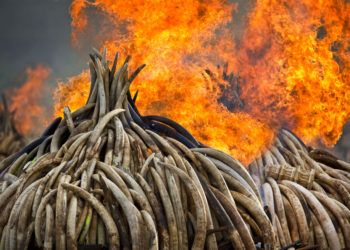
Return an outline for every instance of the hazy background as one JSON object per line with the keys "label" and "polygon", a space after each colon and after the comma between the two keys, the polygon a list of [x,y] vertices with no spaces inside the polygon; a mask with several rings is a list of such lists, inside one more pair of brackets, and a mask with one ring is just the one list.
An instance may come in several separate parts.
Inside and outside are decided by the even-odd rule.
{"label": "hazy background", "polygon": [[[88,48],[94,45],[90,44],[93,39],[83,42],[86,43],[79,52],[71,46],[70,35],[71,34],[69,8],[72,0],[0,0],[0,91],[9,87],[15,87],[20,85],[25,77],[24,71],[28,67],[33,67],[38,64],[44,64],[52,69],[50,85],[54,86],[57,78],[63,78],[77,74],[85,67],[88,59]],[[245,15],[254,1],[252,0],[232,0],[238,4],[238,8],[234,18],[235,34],[235,38],[239,37],[244,29],[244,21]]]}
{"label": "hazy background", "polygon": [[43,64],[52,68],[52,74],[51,78],[54,85],[56,77],[63,78],[78,73],[84,67],[87,56],[80,54],[71,46],[70,39],[70,19],[69,12],[70,0],[0,0],[0,91],[5,88],[18,86],[22,81],[25,76],[24,71],[29,66],[33,67],[38,64]]}

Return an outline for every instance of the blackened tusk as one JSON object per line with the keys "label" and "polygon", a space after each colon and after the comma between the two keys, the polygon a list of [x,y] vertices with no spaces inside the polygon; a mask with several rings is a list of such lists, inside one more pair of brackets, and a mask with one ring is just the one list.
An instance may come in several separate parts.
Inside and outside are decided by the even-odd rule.
{"label": "blackened tusk", "polygon": [[135,108],[136,108],[134,101],[133,103],[133,98],[132,98],[130,90],[127,92],[127,99],[131,106]]}
{"label": "blackened tusk", "polygon": [[298,240],[293,243],[287,246],[281,248],[281,250],[289,250],[287,249],[293,248],[297,249],[302,247],[305,246],[302,242],[301,240]]}
{"label": "blackened tusk", "polygon": [[111,78],[110,81],[111,83],[113,80],[113,79],[116,69],[119,57],[119,52],[117,52],[114,59],[111,71],[110,78]]}
{"label": "blackened tusk", "polygon": [[183,144],[187,146],[189,148],[194,148],[198,146],[196,145],[187,138],[172,128],[168,126],[156,121],[153,121],[149,124],[152,131],[163,134],[174,139],[179,141]]}
{"label": "blackened tusk", "polygon": [[143,64],[137,68],[131,75],[129,79],[130,82],[132,82],[143,68],[147,65],[145,64]]}
{"label": "blackened tusk", "polygon": [[125,60],[122,66],[121,67],[121,68],[125,67],[126,64],[131,60],[131,56],[129,54],[125,59]]}
{"label": "blackened tusk", "polygon": [[133,98],[132,99],[135,106],[136,102],[138,96],[139,90],[137,90],[136,93],[135,93]]}
{"label": "blackened tusk", "polygon": [[96,60],[95,58],[95,55],[90,53],[89,54],[90,59],[93,61],[94,64]]}
{"label": "blackened tusk", "polygon": [[42,134],[42,136],[49,136],[53,134],[59,125],[62,119],[61,117],[57,117],[44,131]]}
{"label": "blackened tusk", "polygon": [[43,142],[48,136],[44,136],[44,135],[34,140],[22,149],[19,153],[19,155],[21,155],[25,153],[29,153]]}
{"label": "blackened tusk", "polygon": [[[29,154],[32,150],[39,146],[48,136],[41,136],[40,138],[36,139],[26,146],[23,149],[16,153],[10,156],[4,160],[2,161],[3,165],[4,166],[8,166],[4,168],[6,169],[0,169],[0,180],[10,167],[13,162],[19,157],[23,154],[25,153]],[[0,168],[2,167],[1,165]]]}
{"label": "blackened tusk", "polygon": [[129,110],[132,118],[134,122],[144,129],[150,129],[150,128],[142,119],[139,115],[134,109],[135,108],[133,108],[131,103],[128,103]]}
{"label": "blackened tusk", "polygon": [[131,96],[130,90],[129,92],[128,90],[127,97],[128,101],[133,108],[133,109],[137,114],[139,117],[143,117],[142,116],[138,110],[134,102],[132,97]]}
{"label": "blackened tusk", "polygon": [[221,204],[216,198],[214,194],[210,189],[206,181],[201,175],[198,175],[199,180],[202,185],[204,191],[209,204],[210,208],[212,208],[213,212],[216,216],[218,221],[222,226],[227,227],[232,230],[233,227],[234,229],[234,226],[230,218]]}
{"label": "blackened tusk", "polygon": [[164,117],[158,116],[145,116],[144,118],[161,122],[171,127],[184,136],[190,140],[194,145],[199,146],[200,144],[186,129],[176,122]]}

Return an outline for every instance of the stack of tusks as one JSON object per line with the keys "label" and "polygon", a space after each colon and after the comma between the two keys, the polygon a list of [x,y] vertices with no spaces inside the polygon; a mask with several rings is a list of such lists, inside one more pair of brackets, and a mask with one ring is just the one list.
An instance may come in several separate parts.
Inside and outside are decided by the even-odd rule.
{"label": "stack of tusks", "polygon": [[[237,161],[222,152],[202,146],[181,125],[163,117],[140,115],[135,105],[136,98],[131,96],[129,90],[130,84],[144,66],[139,67],[132,74],[128,73],[129,56],[117,70],[118,54],[110,69],[106,60],[106,53],[95,52],[91,56],[90,66],[91,74],[91,91],[86,105],[73,113],[67,108],[64,109],[64,120],[57,119],[45,131],[42,136],[14,155],[1,162],[0,169],[2,178],[0,200],[2,214],[0,221],[1,249],[25,249],[29,246],[47,249],[77,249],[79,245],[107,246],[111,249],[186,249],[190,247],[194,249],[234,247],[253,249],[257,241],[266,246],[275,247],[272,226],[264,213],[256,186],[246,169]],[[251,226],[240,214],[236,203],[241,204],[251,210],[258,220],[250,218]],[[35,242],[31,242],[33,234]]]}
{"label": "stack of tusks", "polygon": [[5,158],[21,149],[25,144],[26,140],[17,130],[14,123],[13,117],[14,113],[9,111],[9,110],[5,96],[2,96],[2,102],[0,105],[0,160],[3,160]]}
{"label": "stack of tusks", "polygon": [[264,206],[272,222],[277,246],[286,249],[295,243],[302,244],[319,249],[350,249],[350,164],[340,160],[325,150],[306,147],[303,142],[288,130],[282,130],[272,147],[250,164],[249,171],[260,191]]}
{"label": "stack of tusks", "polygon": [[[132,98],[129,89],[131,83],[144,66],[137,68],[132,74],[128,73],[129,56],[117,70],[118,53],[110,69],[106,57],[106,50],[102,55],[96,51],[91,56],[90,66],[91,78],[91,91],[86,105],[73,113],[68,108],[64,108],[64,119],[56,119],[45,131],[42,136],[0,163],[1,186],[0,191],[0,208],[2,212],[0,223],[1,249],[76,249],[83,246],[92,246],[95,250],[106,245],[110,249],[251,249],[259,248],[273,249],[297,242],[306,245],[318,244],[312,237],[323,237],[331,247],[347,246],[349,213],[342,200],[330,203],[340,197],[339,190],[349,193],[345,179],[334,178],[335,173],[347,179],[347,171],[339,172],[314,161],[304,146],[297,147],[293,139],[289,139],[298,155],[304,154],[299,159],[281,142],[276,152],[269,151],[250,166],[252,177],[241,163],[226,154],[198,143],[190,133],[177,123],[164,117],[140,115],[135,104],[137,93]],[[315,185],[318,191],[311,191],[292,181],[280,180],[278,185],[272,177],[265,183],[263,170],[266,165],[294,166],[295,160],[306,168],[315,168]],[[297,220],[290,222],[289,213],[298,216]],[[335,231],[334,223],[342,218]],[[282,149],[291,153],[281,154]]]}

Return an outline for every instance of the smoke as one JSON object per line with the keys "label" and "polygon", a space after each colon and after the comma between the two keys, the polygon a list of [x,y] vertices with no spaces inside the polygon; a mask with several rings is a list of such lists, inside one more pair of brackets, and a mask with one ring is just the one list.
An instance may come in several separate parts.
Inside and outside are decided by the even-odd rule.
{"label": "smoke", "polygon": [[[52,86],[56,85],[56,78],[63,79],[70,76],[78,74],[82,69],[86,67],[87,53],[92,46],[99,47],[98,40],[91,36],[84,37],[84,43],[78,48],[72,45],[71,38],[71,21],[69,10],[72,0],[0,0],[0,7],[0,92],[10,87],[16,87],[20,85],[24,76],[25,68],[39,64],[46,65],[52,69],[52,74],[49,81]],[[234,20],[235,38],[238,42],[244,29],[246,14],[251,8],[254,2],[253,0],[231,0],[237,4]],[[96,23],[103,18],[95,18]]]}
{"label": "smoke", "polygon": [[46,65],[53,69],[50,83],[54,86],[56,77],[63,78],[80,72],[85,66],[87,58],[85,53],[83,57],[75,50],[71,47],[70,32],[70,19],[69,12],[70,0],[0,0],[0,7],[0,92],[9,87],[15,87],[21,84],[23,76],[22,72],[28,67],[40,64]]}

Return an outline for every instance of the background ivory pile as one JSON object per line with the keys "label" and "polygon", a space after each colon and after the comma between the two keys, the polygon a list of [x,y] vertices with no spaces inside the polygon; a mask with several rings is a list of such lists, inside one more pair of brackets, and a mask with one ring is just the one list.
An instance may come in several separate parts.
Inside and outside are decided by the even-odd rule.
{"label": "background ivory pile", "polygon": [[[129,57],[118,67],[118,54],[110,69],[106,60],[106,52],[102,55],[94,51],[90,60],[91,84],[90,96],[85,106],[72,113],[66,107],[64,111],[64,120],[56,119],[39,138],[0,163],[0,208],[2,212],[0,219],[0,249],[77,249],[80,245],[101,246],[106,246],[110,249],[253,249],[257,248],[276,249],[293,244],[297,247],[322,243],[336,249],[349,245],[349,209],[344,194],[349,195],[348,165],[320,152],[311,153],[291,134],[283,131],[279,143],[250,166],[251,176],[242,164],[226,154],[198,143],[185,129],[175,122],[164,117],[140,115],[135,105],[136,97],[131,96],[129,90],[130,85],[144,65],[129,74],[128,69]],[[339,170],[322,164],[313,159],[320,155],[338,166]],[[298,216],[296,220],[290,220],[291,215]],[[265,178],[265,171],[272,177]]]}
{"label": "background ivory pile", "polygon": [[6,99],[3,95],[2,99],[2,103],[0,105],[0,161],[12,154],[18,151],[25,145],[26,141],[24,137],[18,132],[14,125],[13,117],[13,113],[9,111]]}
{"label": "background ivory pile", "polygon": [[311,246],[316,246],[320,249],[350,249],[350,164],[342,161],[324,150],[308,148],[294,135],[288,131],[282,130],[274,145],[260,157],[250,164],[249,171],[252,177],[259,188],[265,209],[272,223],[277,246],[286,248],[294,242],[299,242]]}

